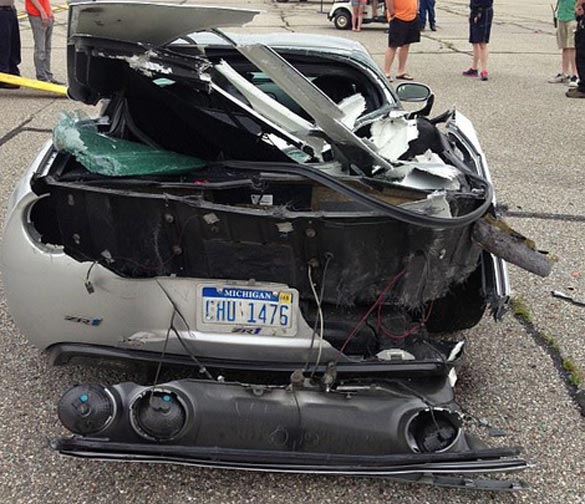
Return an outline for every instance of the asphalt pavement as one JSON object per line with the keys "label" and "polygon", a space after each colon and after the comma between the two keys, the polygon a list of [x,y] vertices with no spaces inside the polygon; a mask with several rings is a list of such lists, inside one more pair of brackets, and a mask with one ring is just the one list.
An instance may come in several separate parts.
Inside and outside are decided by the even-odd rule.
{"label": "asphalt pavement", "polygon": [[[514,297],[523,301],[529,311],[522,321],[511,314],[498,324],[486,316],[478,326],[463,333],[469,344],[456,395],[465,410],[506,432],[506,437],[490,438],[486,429],[477,429],[492,445],[522,446],[533,467],[519,475],[531,488],[515,494],[491,494],[399,484],[384,480],[260,474],[210,470],[185,467],[92,462],[62,458],[48,448],[47,439],[65,433],[56,416],[56,403],[63,392],[77,382],[113,383],[133,378],[132,372],[79,367],[49,368],[46,357],[28,343],[10,318],[2,291],[0,299],[0,389],[0,502],[29,504],[128,503],[335,503],[465,503],[474,502],[585,503],[585,421],[575,400],[576,388],[568,385],[561,365],[572,362],[578,371],[585,368],[584,332],[585,309],[551,296],[551,290],[559,290],[585,300],[585,206],[583,200],[585,101],[564,98],[565,86],[545,82],[559,71],[560,57],[556,45],[548,0],[526,2],[496,0],[488,83],[460,76],[471,60],[467,37],[467,0],[438,0],[436,32],[424,32],[421,43],[412,47],[408,70],[416,79],[429,84],[437,95],[435,113],[455,106],[474,121],[489,161],[500,204],[506,206],[511,224],[559,259],[550,277],[543,280],[511,266],[510,271]],[[13,187],[48,136],[61,110],[91,108],[43,93],[24,89],[13,91],[0,89],[0,203],[3,210]],[[386,44],[385,25],[367,25],[361,33],[337,31],[320,11],[320,1],[279,3],[244,0],[218,3],[265,10],[246,30],[304,32],[333,35],[360,40],[381,65]],[[53,45],[53,69],[57,79],[65,80],[66,10],[57,11]],[[22,74],[34,77],[31,30],[26,19],[21,20],[23,48]]]}

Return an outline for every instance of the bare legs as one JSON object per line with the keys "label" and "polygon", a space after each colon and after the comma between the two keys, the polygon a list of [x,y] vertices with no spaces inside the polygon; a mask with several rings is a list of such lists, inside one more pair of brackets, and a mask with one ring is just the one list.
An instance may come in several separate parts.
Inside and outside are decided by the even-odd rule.
{"label": "bare legs", "polygon": [[398,54],[398,66],[397,75],[401,75],[406,74],[406,65],[409,52],[409,44],[407,44],[396,48],[398,47],[389,47],[386,49],[384,67],[384,72],[386,76],[390,76],[391,68],[395,58],[397,52]]}
{"label": "bare legs", "polygon": [[568,76],[577,75],[575,57],[576,52],[574,48],[564,48],[561,55],[562,57],[562,74]]}
{"label": "bare legs", "polygon": [[472,45],[473,49],[473,57],[471,69],[477,70],[479,64],[483,72],[487,71],[488,53],[489,55],[488,47],[488,43],[478,43]]}
{"label": "bare legs", "polygon": [[363,18],[363,12],[364,6],[362,2],[357,6],[352,7],[353,12],[352,19],[352,31],[361,31]]}
{"label": "bare legs", "polygon": [[390,75],[390,73],[397,49],[396,47],[388,47],[386,50],[385,54],[384,69],[384,73],[388,78]]}

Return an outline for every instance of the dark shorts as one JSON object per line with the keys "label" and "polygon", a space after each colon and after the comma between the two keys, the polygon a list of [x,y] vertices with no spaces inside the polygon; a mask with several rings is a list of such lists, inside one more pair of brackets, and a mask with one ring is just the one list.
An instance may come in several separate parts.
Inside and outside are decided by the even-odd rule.
{"label": "dark shorts", "polygon": [[470,33],[469,42],[473,44],[478,43],[488,43],[490,38],[491,28],[493,17],[493,8],[487,8],[479,10],[472,11],[469,18]]}
{"label": "dark shorts", "polygon": [[388,47],[398,47],[420,41],[420,29],[418,17],[413,20],[408,22],[395,18],[390,21],[389,26],[389,30]]}

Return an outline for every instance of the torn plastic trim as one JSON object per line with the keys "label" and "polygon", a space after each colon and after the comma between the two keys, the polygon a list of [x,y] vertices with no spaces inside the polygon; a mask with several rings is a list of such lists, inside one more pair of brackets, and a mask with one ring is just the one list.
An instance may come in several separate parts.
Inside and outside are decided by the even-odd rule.
{"label": "torn plastic trim", "polygon": [[185,80],[195,85],[208,89],[207,85],[211,79],[207,72],[212,67],[212,63],[203,56],[182,54],[169,49],[152,47],[146,44],[91,38],[79,35],[71,38],[70,44],[77,52],[82,53],[89,59],[94,58],[101,58],[124,61],[131,68],[149,77],[158,75],[176,80]]}
{"label": "torn plastic trim", "polygon": [[161,445],[126,443],[119,443],[74,437],[56,439],[51,442],[51,447],[62,454],[82,458],[105,460],[122,460],[148,462],[167,462],[222,469],[232,469],[271,472],[360,476],[385,476],[411,474],[450,474],[463,473],[470,474],[520,471],[529,467],[525,460],[517,457],[521,451],[517,448],[499,448],[476,450],[462,453],[424,454],[415,454],[391,456],[348,456],[317,453],[263,452],[255,450],[233,450],[205,447],[200,448],[177,445]]}
{"label": "torn plastic trim", "polygon": [[161,4],[148,2],[134,2],[101,1],[70,3],[68,39],[79,35],[147,44],[157,47],[163,46],[191,33],[218,27],[239,27],[253,20],[261,11],[257,10],[194,5]]}
{"label": "torn plastic trim", "polygon": [[[46,350],[50,364],[55,366],[66,365],[82,360],[101,362],[113,362],[117,361],[155,364],[161,361],[166,364],[177,366],[193,367],[194,364],[190,357],[183,355],[167,354],[162,358],[159,352],[77,343],[58,343],[53,345]],[[459,364],[462,356],[458,355],[454,358],[449,357],[447,361],[428,360],[376,361],[371,362],[365,361],[339,361],[336,366],[338,376],[363,377],[373,376],[390,378],[403,377],[413,378],[418,377],[443,376],[447,375],[453,367]],[[301,363],[249,361],[206,358],[198,356],[198,360],[209,370],[214,371],[253,372],[263,374],[282,374],[288,376],[297,369]],[[315,372],[318,376],[326,371],[326,364],[321,364],[315,368]]]}

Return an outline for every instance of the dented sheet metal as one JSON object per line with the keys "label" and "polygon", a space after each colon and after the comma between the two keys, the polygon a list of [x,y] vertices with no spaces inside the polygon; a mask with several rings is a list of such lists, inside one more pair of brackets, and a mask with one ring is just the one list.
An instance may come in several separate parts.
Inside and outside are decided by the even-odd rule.
{"label": "dented sheet metal", "polygon": [[251,21],[261,11],[245,9],[138,2],[101,1],[73,3],[70,6],[69,38],[81,36],[129,42],[158,47],[163,46],[181,37],[191,33],[218,27],[234,27],[241,26]]}

